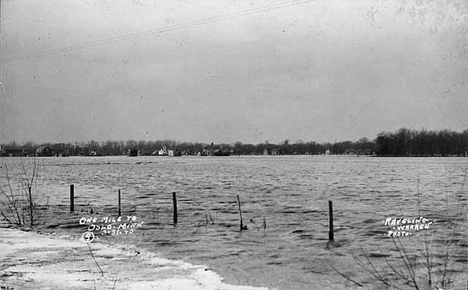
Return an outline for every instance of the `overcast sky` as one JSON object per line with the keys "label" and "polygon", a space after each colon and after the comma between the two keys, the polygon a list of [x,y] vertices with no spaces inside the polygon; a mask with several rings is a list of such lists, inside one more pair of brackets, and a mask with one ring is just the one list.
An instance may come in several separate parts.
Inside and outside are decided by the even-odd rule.
{"label": "overcast sky", "polygon": [[418,1],[364,0],[283,1],[261,0],[48,0],[2,0],[2,40],[0,101],[1,143],[12,141],[56,142],[170,139],[181,141],[215,142],[276,143],[284,140],[323,141],[357,140],[362,137],[375,138],[380,131],[393,131],[399,128],[468,130],[468,2],[464,0],[422,0]]}

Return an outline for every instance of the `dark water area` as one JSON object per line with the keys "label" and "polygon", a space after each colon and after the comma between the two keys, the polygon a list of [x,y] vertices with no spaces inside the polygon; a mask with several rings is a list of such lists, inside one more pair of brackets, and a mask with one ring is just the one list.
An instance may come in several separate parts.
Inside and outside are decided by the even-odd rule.
{"label": "dark water area", "polygon": [[[384,223],[387,218],[413,218],[424,217],[433,221],[429,229],[401,238],[409,249],[416,247],[423,236],[430,233],[435,244],[442,244],[449,235],[453,245],[452,273],[455,280],[468,269],[468,228],[468,193],[465,187],[467,176],[468,158],[384,158],[333,156],[232,156],[228,157],[101,157],[37,158],[40,169],[38,188],[48,198],[49,208],[42,220],[41,230],[66,232],[81,235],[88,226],[78,224],[81,217],[117,217],[117,190],[121,190],[123,216],[134,215],[144,224],[132,234],[98,236],[98,241],[129,244],[149,250],[163,257],[206,265],[224,277],[226,282],[281,289],[313,289],[319,285],[337,285],[350,286],[354,284],[337,274],[333,267],[361,282],[370,285],[376,282],[357,266],[355,256],[362,257],[363,250],[378,264],[384,265],[384,257],[398,264],[401,259]],[[0,163],[8,165],[11,176],[19,176],[21,164],[30,165],[31,159],[1,158]],[[333,201],[335,243],[328,244],[328,200]],[[172,226],[172,192],[177,194],[179,216],[177,227]],[[69,184],[74,184],[76,209],[74,214],[69,214]],[[244,224],[248,229],[240,232],[237,194],[240,198]]]}

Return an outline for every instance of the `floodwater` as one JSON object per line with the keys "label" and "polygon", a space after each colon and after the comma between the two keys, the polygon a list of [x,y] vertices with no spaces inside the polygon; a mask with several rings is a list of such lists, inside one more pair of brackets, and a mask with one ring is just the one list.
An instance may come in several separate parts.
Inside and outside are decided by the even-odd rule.
{"label": "floodwater", "polygon": [[[364,259],[364,251],[378,265],[384,266],[388,261],[404,269],[403,261],[392,239],[387,236],[388,229],[383,222],[388,218],[417,218],[422,216],[433,221],[428,229],[398,239],[417,247],[421,236],[431,233],[434,246],[444,243],[448,236],[451,240],[450,273],[454,286],[468,268],[467,237],[468,206],[466,185],[468,158],[381,158],[338,156],[245,156],[215,157],[122,157],[93,157],[37,158],[39,173],[37,188],[48,198],[49,210],[43,218],[43,229],[53,231],[65,231],[81,235],[88,226],[79,224],[80,216],[94,217],[117,216],[117,191],[121,189],[122,215],[135,215],[139,221],[144,221],[143,226],[130,235],[98,236],[98,241],[132,244],[167,258],[177,259],[196,264],[204,264],[221,275],[229,283],[284,289],[318,289],[340,285],[344,287],[356,285],[339,275],[336,270],[365,285],[373,285],[377,282],[357,265],[356,257]],[[10,176],[19,176],[21,162],[29,170],[32,158],[1,158],[0,164],[9,166]],[[328,200],[333,202],[335,243],[328,244]],[[172,225],[172,192],[177,193],[178,209],[178,227]],[[75,214],[69,214],[69,184],[75,184]],[[240,231],[237,195],[241,202],[243,221],[248,230]]]}

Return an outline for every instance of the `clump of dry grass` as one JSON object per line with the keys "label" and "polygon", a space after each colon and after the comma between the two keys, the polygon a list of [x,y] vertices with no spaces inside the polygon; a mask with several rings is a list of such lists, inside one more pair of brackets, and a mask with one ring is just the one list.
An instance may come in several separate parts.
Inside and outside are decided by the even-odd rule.
{"label": "clump of dry grass", "polygon": [[[468,253],[466,249],[468,245],[468,237],[466,229],[466,222],[467,214],[461,210],[461,201],[466,199],[463,192],[466,175],[461,190],[458,194],[458,205],[450,208],[447,195],[446,209],[430,217],[433,222],[430,229],[416,232],[409,236],[400,236],[388,235],[391,246],[390,250],[385,252],[378,246],[378,253],[367,251],[361,246],[359,254],[352,254],[356,264],[369,276],[375,281],[388,289],[422,289],[426,290],[439,289],[452,289],[467,269]],[[332,267],[342,277],[360,287],[365,287],[367,283],[359,281],[347,274]],[[419,192],[418,188],[418,213],[420,213]]]}

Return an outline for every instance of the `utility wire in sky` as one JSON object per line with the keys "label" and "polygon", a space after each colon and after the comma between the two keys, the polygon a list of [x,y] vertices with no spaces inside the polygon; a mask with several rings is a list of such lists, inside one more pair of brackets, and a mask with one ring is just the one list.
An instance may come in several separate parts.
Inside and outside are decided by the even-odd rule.
{"label": "utility wire in sky", "polygon": [[242,11],[234,13],[221,15],[209,18],[202,19],[180,24],[177,24],[151,30],[124,35],[116,37],[107,38],[82,44],[46,50],[11,58],[2,59],[2,63],[9,63],[18,62],[22,60],[41,57],[42,56],[66,52],[113,43],[146,36],[154,34],[163,33],[175,30],[193,27],[240,17],[269,11],[311,2],[315,0],[300,0],[298,1],[289,1],[276,4]]}

